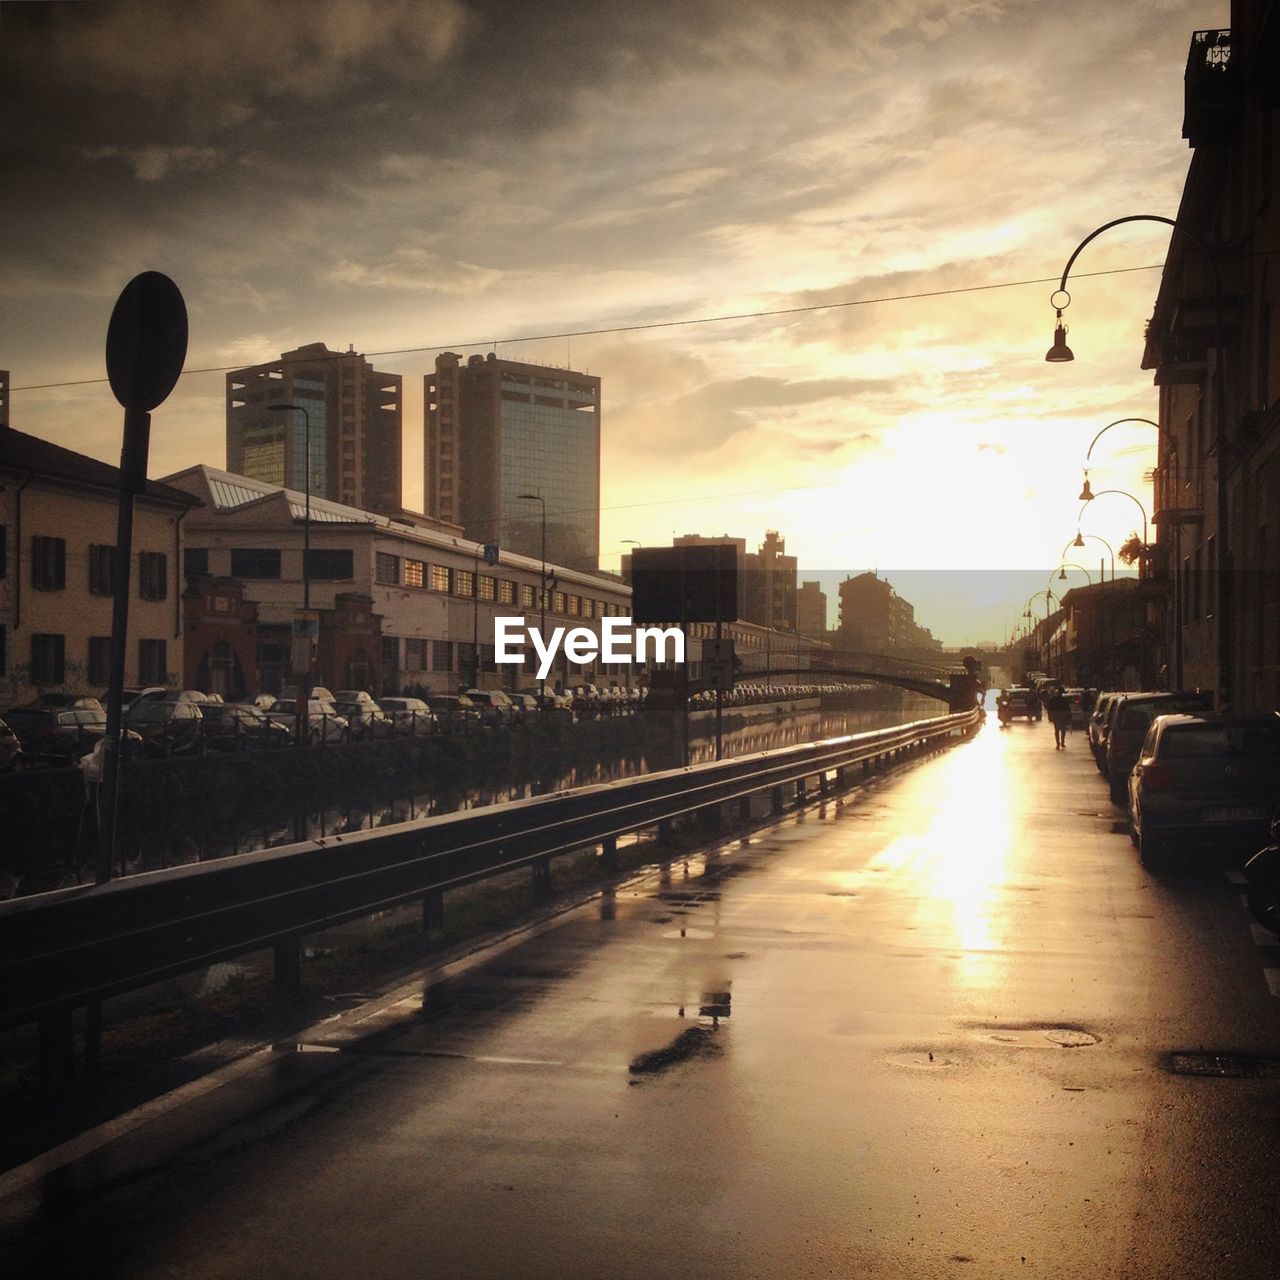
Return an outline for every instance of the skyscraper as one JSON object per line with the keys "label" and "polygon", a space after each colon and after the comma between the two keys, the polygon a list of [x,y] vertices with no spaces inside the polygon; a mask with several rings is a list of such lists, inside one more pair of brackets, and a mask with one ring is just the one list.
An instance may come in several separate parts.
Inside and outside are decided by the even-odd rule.
{"label": "skyscraper", "polygon": [[434,372],[424,379],[425,445],[424,449],[425,505],[428,516],[462,524],[467,537],[479,542],[496,542],[505,549],[536,557],[541,556],[542,506],[518,498],[531,493],[545,500],[547,559],[554,563],[591,571],[598,567],[600,479],[600,378],[578,372],[475,355],[465,362],[454,352],[438,355]]}
{"label": "skyscraper", "polygon": [[[329,351],[323,343],[312,343],[282,354],[278,361],[237,370],[226,375],[227,470],[301,491],[306,487],[305,464],[308,424],[310,436],[310,487],[313,494],[386,515],[396,515],[402,510],[402,391],[400,375],[375,371],[361,353]],[[307,412],[270,412],[268,406],[281,403],[298,404]]]}

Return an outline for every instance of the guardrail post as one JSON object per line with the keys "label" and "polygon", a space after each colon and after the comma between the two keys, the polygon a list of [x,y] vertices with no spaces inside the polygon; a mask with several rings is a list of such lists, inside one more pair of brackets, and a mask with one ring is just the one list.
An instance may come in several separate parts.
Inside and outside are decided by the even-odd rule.
{"label": "guardrail post", "polygon": [[41,1014],[38,1020],[39,1042],[39,1073],[42,1080],[68,1079],[74,1074],[75,1061],[73,1012],[69,1009],[59,1009]]}
{"label": "guardrail post", "polygon": [[535,899],[545,899],[550,897],[552,892],[551,863],[549,855],[542,855],[532,863],[532,873],[533,891]]}
{"label": "guardrail post", "polygon": [[795,783],[795,798],[797,802],[802,804],[806,798],[806,778],[798,778]]}
{"label": "guardrail post", "polygon": [[422,900],[422,925],[424,933],[430,935],[442,933],[444,928],[444,897],[443,890],[435,889],[426,893]]}
{"label": "guardrail post", "polygon": [[745,795],[739,798],[738,805],[738,817],[740,822],[749,823],[752,819],[752,808],[750,795]]}
{"label": "guardrail post", "polygon": [[829,791],[829,784],[826,770],[822,770],[818,776],[818,787],[819,795],[824,797],[828,795]]}
{"label": "guardrail post", "polygon": [[835,784],[838,790],[844,790],[848,785],[846,770],[844,766],[838,766],[835,772]]}
{"label": "guardrail post", "polygon": [[771,803],[772,811],[775,816],[783,814],[785,810],[785,805],[784,792],[782,786],[776,786],[771,789]]}
{"label": "guardrail post", "polygon": [[670,847],[674,842],[675,829],[673,820],[669,819],[661,819],[658,824],[658,833],[657,837],[659,845],[666,847]]}
{"label": "guardrail post", "polygon": [[602,870],[607,875],[614,875],[618,869],[618,849],[616,836],[607,836],[602,843],[601,862]]}
{"label": "guardrail post", "polygon": [[302,937],[297,934],[274,943],[273,984],[277,991],[288,992],[300,990],[302,985]]}

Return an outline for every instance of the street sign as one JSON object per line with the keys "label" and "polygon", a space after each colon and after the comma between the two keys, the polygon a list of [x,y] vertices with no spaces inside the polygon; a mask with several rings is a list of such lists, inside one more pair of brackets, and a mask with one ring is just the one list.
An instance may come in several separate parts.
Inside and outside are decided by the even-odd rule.
{"label": "street sign", "polygon": [[735,686],[735,662],[734,641],[730,639],[709,639],[702,642],[701,656],[703,676],[709,689],[714,690],[731,691]]}

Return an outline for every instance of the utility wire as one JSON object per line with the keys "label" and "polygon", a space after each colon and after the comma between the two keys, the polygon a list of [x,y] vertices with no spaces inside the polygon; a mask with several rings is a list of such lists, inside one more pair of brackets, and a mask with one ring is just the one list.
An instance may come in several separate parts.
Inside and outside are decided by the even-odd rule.
{"label": "utility wire", "polygon": [[[462,342],[439,343],[359,353],[368,358],[381,358],[463,348],[496,346],[593,336],[605,336],[747,320],[779,317],[897,302],[913,301],[1044,284],[1058,284],[1060,275],[954,288],[783,308],[604,327],[589,328]],[[10,392],[104,384],[108,379],[101,377],[11,387]],[[1071,279],[1093,278],[1163,269],[1163,262],[1140,266],[1076,273]],[[234,372],[251,366],[241,364],[184,369],[182,375]],[[346,358],[352,353],[334,352],[332,358]]]}

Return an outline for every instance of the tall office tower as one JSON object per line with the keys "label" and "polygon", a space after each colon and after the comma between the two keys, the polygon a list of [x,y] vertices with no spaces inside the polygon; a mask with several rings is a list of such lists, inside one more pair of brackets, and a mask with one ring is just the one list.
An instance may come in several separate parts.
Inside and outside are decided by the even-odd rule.
{"label": "tall office tower", "polygon": [[[280,360],[230,372],[226,379],[226,450],[228,471],[297,490],[306,488],[305,460],[309,435],[311,493],[388,516],[402,511],[402,376],[375,371],[361,353],[329,351],[323,343],[312,343],[282,354]],[[271,412],[271,404],[294,404],[307,412]]]}
{"label": "tall office tower", "polygon": [[521,494],[535,494],[545,502],[546,558],[553,563],[586,570],[598,568],[600,480],[600,378],[578,372],[475,355],[465,362],[454,352],[438,355],[434,373],[424,378],[425,445],[424,450],[425,504],[427,515],[462,524],[468,538],[536,558],[542,555],[543,503],[519,499]]}

